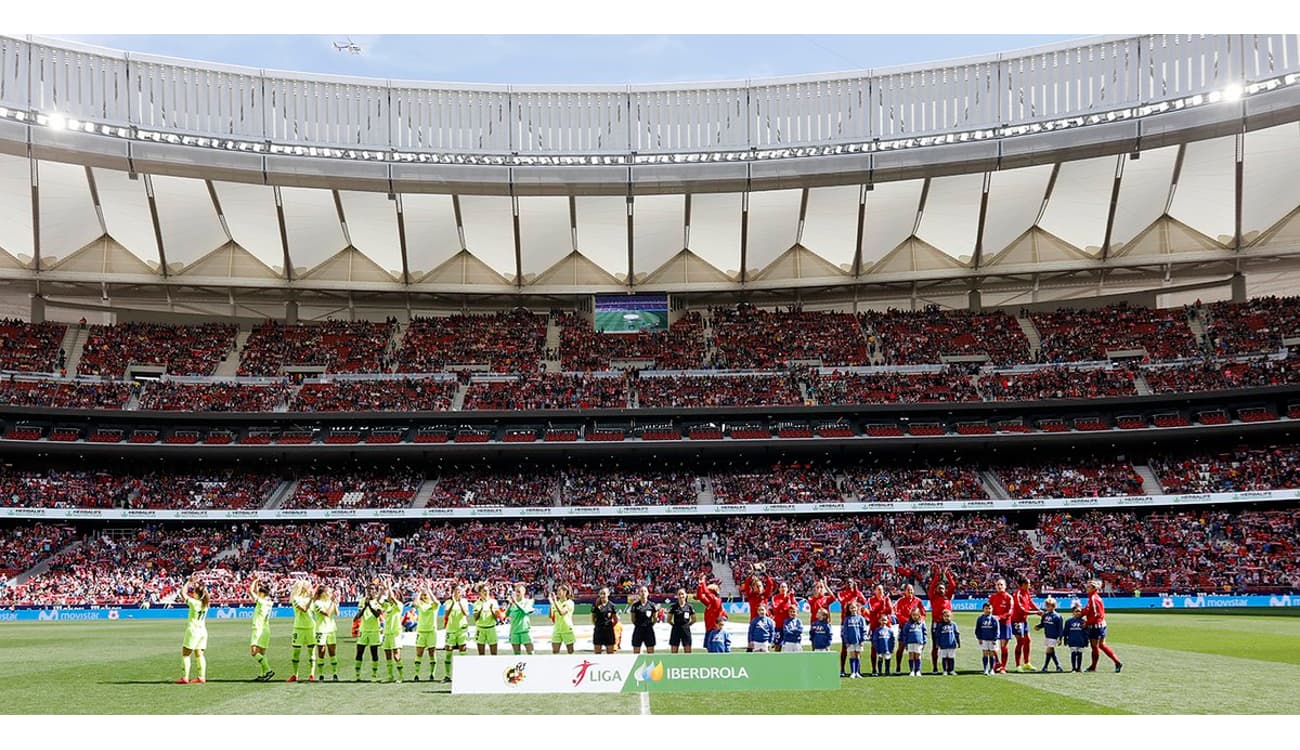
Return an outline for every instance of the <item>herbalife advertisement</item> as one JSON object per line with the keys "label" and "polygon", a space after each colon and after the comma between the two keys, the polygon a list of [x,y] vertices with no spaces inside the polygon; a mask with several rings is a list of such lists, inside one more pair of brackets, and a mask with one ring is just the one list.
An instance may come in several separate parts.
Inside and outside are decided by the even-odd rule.
{"label": "herbalife advertisement", "polygon": [[492,656],[456,659],[452,687],[453,694],[697,692],[752,690],[815,690],[839,688],[838,655],[827,651],[785,654],[655,654]]}

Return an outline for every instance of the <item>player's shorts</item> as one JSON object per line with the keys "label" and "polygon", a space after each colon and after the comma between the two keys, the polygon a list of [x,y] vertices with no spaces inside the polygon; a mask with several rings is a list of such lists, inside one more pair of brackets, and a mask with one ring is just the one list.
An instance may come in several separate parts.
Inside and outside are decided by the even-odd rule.
{"label": "player's shorts", "polygon": [[399,632],[385,632],[382,642],[381,648],[385,650],[396,650],[401,648]]}
{"label": "player's shorts", "polygon": [[688,647],[692,646],[692,635],[689,626],[673,626],[670,633],[670,646],[677,647],[681,646]]}
{"label": "player's shorts", "polygon": [[829,648],[813,648],[812,650],[815,652],[829,652]]}
{"label": "player's shorts", "polygon": [[916,643],[906,644],[906,650],[908,654],[921,654],[924,646],[923,644]]}
{"label": "player's shorts", "polygon": [[449,649],[456,648],[463,648],[468,642],[467,631],[464,629],[447,630],[445,636],[445,647]]}
{"label": "player's shorts", "polygon": [[565,631],[555,630],[552,631],[551,642],[553,644],[574,645],[576,640],[574,632],[570,629]]}
{"label": "player's shorts", "polygon": [[593,646],[615,646],[615,635],[613,627],[596,627],[593,632]]}
{"label": "player's shorts", "polygon": [[957,649],[954,648],[950,649],[940,649],[939,652],[940,658],[945,659],[955,659],[956,657]]}
{"label": "player's shorts", "polygon": [[1044,644],[1046,648],[1051,649],[1059,645],[1063,642],[1058,638],[1048,638]]}
{"label": "player's shorts", "polygon": [[250,639],[250,646],[255,646],[264,649],[269,648],[270,638],[270,627],[266,625],[254,625]]}
{"label": "player's shorts", "polygon": [[891,625],[890,630],[893,637],[894,642],[897,643],[899,639],[900,633],[900,626],[896,625]]}
{"label": "player's shorts", "polygon": [[416,635],[415,646],[419,648],[432,649],[437,649],[437,630],[430,631],[417,631]]}
{"label": "player's shorts", "polygon": [[316,644],[316,634],[313,628],[294,628],[291,638],[291,646],[296,647],[302,647],[311,646]]}
{"label": "player's shorts", "polygon": [[499,640],[495,626],[485,627],[480,626],[476,628],[475,643],[479,645],[492,645],[497,644]]}
{"label": "player's shorts", "polygon": [[871,648],[875,650],[877,654],[882,655],[892,653],[892,649],[889,644],[877,641],[870,644]]}
{"label": "player's shorts", "polygon": [[634,627],[631,639],[631,644],[634,648],[639,647],[645,647],[652,648],[656,646],[657,642],[656,635],[653,626],[645,626],[641,627]]}
{"label": "player's shorts", "polygon": [[771,651],[771,644],[768,642],[750,642],[749,645],[754,653],[766,653]]}
{"label": "player's shorts", "polygon": [[511,632],[509,636],[509,641],[511,645],[517,645],[532,644],[533,642],[530,632]]}
{"label": "player's shorts", "polygon": [[1070,647],[1070,653],[1078,653],[1080,654],[1084,652],[1086,647]]}
{"label": "player's shorts", "polygon": [[847,654],[854,655],[859,654],[864,650],[864,643],[856,643],[854,644],[845,644],[845,649]]}
{"label": "player's shorts", "polygon": [[1012,634],[1015,636],[1026,636],[1030,635],[1030,631],[1028,622],[1016,622],[1011,624]]}
{"label": "player's shorts", "polygon": [[802,644],[799,642],[785,642],[781,644],[781,653],[797,653],[802,651]]}
{"label": "player's shorts", "polygon": [[999,648],[997,640],[981,640],[978,642],[981,649],[985,651],[994,651]]}
{"label": "player's shorts", "polygon": [[194,627],[187,627],[183,641],[183,648],[193,651],[206,649],[208,637],[206,629],[206,626]]}
{"label": "player's shorts", "polygon": [[379,631],[360,631],[355,644],[361,646],[379,646],[382,640]]}
{"label": "player's shorts", "polygon": [[316,634],[316,645],[319,646],[337,645],[337,635],[336,631],[329,631],[327,632],[321,632]]}
{"label": "player's shorts", "polygon": [[1105,623],[1088,626],[1088,635],[1089,639],[1104,639],[1107,634],[1107,627]]}
{"label": "player's shorts", "polygon": [[1012,630],[1011,623],[1007,622],[1008,623],[999,623],[999,640],[1006,641],[1012,639]]}

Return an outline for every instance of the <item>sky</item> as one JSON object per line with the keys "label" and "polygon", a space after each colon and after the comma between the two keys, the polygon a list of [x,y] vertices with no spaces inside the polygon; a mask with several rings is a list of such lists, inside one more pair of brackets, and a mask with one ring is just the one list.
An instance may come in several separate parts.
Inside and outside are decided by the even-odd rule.
{"label": "sky", "polygon": [[[1086,34],[1026,35],[584,35],[344,35],[92,35],[48,34],[54,37],[123,50],[276,70],[414,80],[474,83],[529,84],[633,84],[732,80],[853,70],[911,64],[1007,51],[1079,38]],[[359,56],[336,50],[333,43],[350,39],[363,49]]]}

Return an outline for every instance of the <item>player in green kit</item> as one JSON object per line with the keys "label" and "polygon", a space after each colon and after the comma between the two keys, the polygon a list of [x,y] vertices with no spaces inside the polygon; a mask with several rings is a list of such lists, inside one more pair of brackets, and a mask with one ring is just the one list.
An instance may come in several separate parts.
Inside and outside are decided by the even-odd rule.
{"label": "player in green kit", "polygon": [[521,653],[521,646],[531,655],[534,651],[533,642],[531,636],[531,622],[530,618],[534,610],[534,600],[527,596],[527,590],[525,584],[517,583],[514,588],[507,611],[510,624],[510,642],[513,652],[517,655]]}
{"label": "player in green kit", "polygon": [[312,678],[314,680],[316,643],[315,623],[312,616],[312,588],[308,581],[299,579],[292,585],[290,603],[293,609],[294,616],[293,633],[291,641],[292,651],[291,661],[292,665],[292,673],[286,682],[298,682],[302,648],[307,648]]}
{"label": "player in green kit", "polygon": [[437,636],[437,616],[440,604],[427,585],[419,591],[412,604],[418,615],[414,680],[419,682],[424,653],[428,650],[430,661],[429,670],[429,680],[433,682],[436,670]]}
{"label": "player in green kit", "polygon": [[270,641],[270,620],[273,614],[274,602],[271,593],[270,585],[255,575],[250,582],[249,591],[255,603],[252,621],[252,632],[250,640],[250,654],[257,662],[260,672],[255,681],[268,681],[274,677],[274,672],[270,669],[266,654]]}
{"label": "player in green kit", "polygon": [[370,650],[372,670],[371,681],[378,681],[378,649],[381,642],[380,625],[383,612],[378,586],[373,583],[366,587],[366,596],[359,603],[360,626],[356,643],[354,681],[360,681],[363,657],[367,646]]}
{"label": "player in green kit", "polygon": [[451,682],[453,653],[457,651],[465,653],[467,646],[467,628],[473,612],[473,607],[464,597],[464,585],[454,584],[451,597],[446,604],[446,610],[443,617],[443,625],[445,632],[444,677],[442,682],[447,683]]}
{"label": "player in green kit", "polygon": [[495,628],[498,623],[500,606],[496,599],[491,596],[488,582],[482,582],[475,588],[478,594],[477,605],[475,609],[474,622],[476,629],[476,643],[479,656],[484,654],[489,647],[492,655],[498,655],[498,636]]}
{"label": "player in green kit", "polygon": [[191,654],[196,654],[198,661],[198,675],[194,682],[201,684],[206,683],[206,664],[205,653],[207,641],[206,618],[210,603],[209,593],[204,585],[192,577],[182,588],[182,595],[188,607],[188,620],[182,648],[183,677],[177,680],[177,684],[188,684],[191,667]]}
{"label": "player in green kit", "polygon": [[321,680],[324,680],[325,661],[328,653],[333,681],[338,682],[337,633],[337,625],[336,620],[339,609],[338,602],[334,596],[332,590],[325,586],[319,586],[316,591],[312,607],[317,639],[316,643],[317,657],[312,666],[314,677],[316,668],[319,666]]}
{"label": "player in green kit", "polygon": [[553,654],[558,654],[562,643],[566,645],[568,654],[573,654],[576,640],[573,625],[574,602],[571,598],[569,586],[562,584],[548,596],[550,603],[550,617],[554,624],[551,641]]}
{"label": "player in green kit", "polygon": [[382,602],[382,609],[384,618],[383,651],[387,662],[388,682],[401,683],[403,678],[403,666],[401,662],[400,637],[402,630],[401,621],[404,607],[395,587],[391,583]]}

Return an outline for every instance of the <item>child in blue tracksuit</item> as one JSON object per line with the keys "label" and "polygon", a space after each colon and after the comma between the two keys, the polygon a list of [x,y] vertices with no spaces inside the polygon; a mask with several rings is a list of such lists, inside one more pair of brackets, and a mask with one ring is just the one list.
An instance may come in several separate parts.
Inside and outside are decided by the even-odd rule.
{"label": "child in blue tracksuit", "polygon": [[867,634],[867,624],[865,619],[860,613],[860,604],[855,601],[849,604],[849,613],[842,624],[841,629],[841,640],[845,647],[851,670],[849,677],[855,679],[862,678],[861,671],[860,657]]}
{"label": "child in blue tracksuit", "polygon": [[833,634],[829,620],[829,610],[823,608],[816,614],[816,618],[810,626],[810,640],[813,651],[829,651],[832,641]]}
{"label": "child in blue tracksuit", "polygon": [[706,633],[706,650],[710,653],[730,653],[730,638],[725,629],[727,618],[725,612],[721,612],[718,618],[718,629]]}
{"label": "child in blue tracksuit", "polygon": [[1063,637],[1066,645],[1070,650],[1072,672],[1082,672],[1083,650],[1089,647],[1088,627],[1085,621],[1081,616],[1082,610],[1081,605],[1075,604],[1072,608],[1072,617],[1063,624]]}
{"label": "child in blue tracksuit", "polygon": [[755,653],[769,652],[776,634],[775,620],[768,616],[767,604],[759,604],[756,616],[751,619],[748,634],[748,638],[750,650]]}
{"label": "child in blue tracksuit", "polygon": [[802,642],[804,630],[802,621],[798,616],[797,608],[791,607],[780,631],[781,653],[797,653],[802,651]]}
{"label": "child in blue tracksuit", "polygon": [[960,646],[960,634],[957,624],[951,620],[951,610],[944,610],[941,621],[933,626],[933,632],[935,643],[939,651],[943,673],[947,675],[955,675],[955,661],[956,651]]}
{"label": "child in blue tracksuit", "polygon": [[920,677],[922,661],[921,654],[927,642],[926,628],[923,619],[923,614],[921,608],[916,608],[911,611],[910,620],[902,626],[901,639],[908,655],[909,671],[911,676]]}
{"label": "child in blue tracksuit", "polygon": [[890,674],[890,666],[896,643],[893,627],[897,621],[893,614],[882,618],[880,625],[872,632],[872,645],[876,654],[876,662],[872,671],[873,675],[886,676]]}
{"label": "child in blue tracksuit", "polygon": [[1055,646],[1059,643],[1064,631],[1064,619],[1056,612],[1057,600],[1049,596],[1044,603],[1044,612],[1041,616],[1039,624],[1035,626],[1035,630],[1043,630],[1045,639],[1045,659],[1042,671],[1047,671],[1049,664],[1055,664],[1057,673],[1064,671],[1055,653]]}
{"label": "child in blue tracksuit", "polygon": [[980,617],[976,619],[975,633],[982,652],[983,674],[988,675],[993,675],[999,663],[998,644],[1001,633],[1001,628],[998,619],[992,615],[992,605],[985,601]]}

